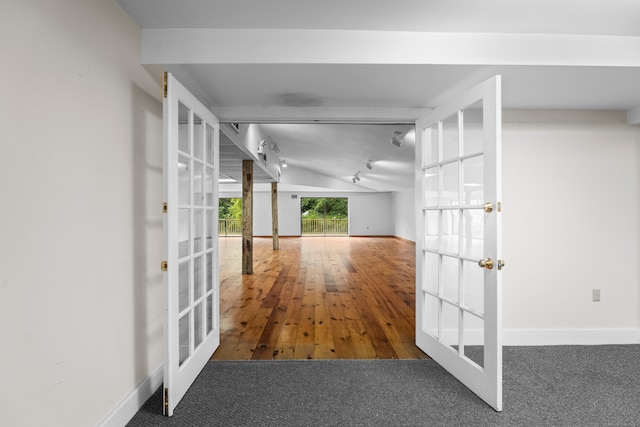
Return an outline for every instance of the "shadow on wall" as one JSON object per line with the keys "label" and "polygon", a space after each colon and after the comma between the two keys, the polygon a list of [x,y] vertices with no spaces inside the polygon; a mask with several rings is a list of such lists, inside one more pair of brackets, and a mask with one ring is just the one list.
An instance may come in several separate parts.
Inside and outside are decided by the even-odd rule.
{"label": "shadow on wall", "polygon": [[132,151],[133,210],[132,214],[134,227],[132,237],[134,260],[133,270],[134,294],[133,303],[134,335],[134,372],[136,384],[146,378],[163,361],[163,310],[164,306],[162,274],[159,267],[162,256],[163,241],[162,194],[163,180],[162,176],[163,148],[162,122],[163,118],[162,103],[137,85],[132,84]]}

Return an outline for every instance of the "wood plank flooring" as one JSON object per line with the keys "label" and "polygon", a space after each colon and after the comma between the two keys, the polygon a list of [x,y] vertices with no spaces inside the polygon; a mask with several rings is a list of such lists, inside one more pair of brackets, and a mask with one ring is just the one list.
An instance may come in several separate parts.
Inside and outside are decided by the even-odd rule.
{"label": "wood plank flooring", "polygon": [[280,239],[280,251],[273,251],[271,238],[254,238],[254,274],[241,275],[242,260],[241,239],[220,237],[220,257],[221,343],[212,358],[222,360],[301,359],[406,359],[429,358],[414,345],[415,311],[415,245],[411,242],[395,238],[353,237],[308,237]]}

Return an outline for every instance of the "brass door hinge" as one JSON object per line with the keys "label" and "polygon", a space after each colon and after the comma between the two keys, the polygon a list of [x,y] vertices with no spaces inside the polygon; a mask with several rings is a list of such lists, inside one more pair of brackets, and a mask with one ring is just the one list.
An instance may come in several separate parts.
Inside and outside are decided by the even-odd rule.
{"label": "brass door hinge", "polygon": [[162,211],[164,214],[168,213],[168,203],[166,202],[163,203],[163,207]]}
{"label": "brass door hinge", "polygon": [[497,205],[497,211],[500,212],[502,211],[502,206],[501,202],[498,202]]}
{"label": "brass door hinge", "polygon": [[169,409],[169,393],[168,388],[164,388],[164,400],[163,404],[164,408],[164,415],[168,415]]}
{"label": "brass door hinge", "polygon": [[163,74],[163,98],[167,98],[168,94],[168,74],[169,73],[165,72]]}
{"label": "brass door hinge", "polygon": [[162,261],[161,264],[161,269],[164,273],[165,272],[168,270],[168,262],[166,261]]}

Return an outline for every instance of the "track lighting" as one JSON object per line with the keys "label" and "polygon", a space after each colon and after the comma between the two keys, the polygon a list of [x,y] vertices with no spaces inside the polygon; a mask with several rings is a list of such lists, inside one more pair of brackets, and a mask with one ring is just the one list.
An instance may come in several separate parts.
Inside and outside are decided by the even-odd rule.
{"label": "track lighting", "polygon": [[266,144],[266,141],[264,140],[260,140],[258,146],[258,154],[263,154],[264,152],[264,148]]}
{"label": "track lighting", "polygon": [[282,166],[280,167],[286,168],[288,166],[285,160],[281,160],[280,165]]}
{"label": "track lighting", "polygon": [[372,161],[370,160],[366,163],[366,167],[370,170],[372,170],[373,166],[372,165]]}
{"label": "track lighting", "polygon": [[359,176],[360,171],[356,172],[352,178],[352,181],[355,185],[355,183],[361,180],[361,178]]}
{"label": "track lighting", "polygon": [[399,131],[394,131],[393,136],[391,139],[391,143],[396,146],[399,147],[402,145],[403,141],[403,139],[399,136],[403,133]]}

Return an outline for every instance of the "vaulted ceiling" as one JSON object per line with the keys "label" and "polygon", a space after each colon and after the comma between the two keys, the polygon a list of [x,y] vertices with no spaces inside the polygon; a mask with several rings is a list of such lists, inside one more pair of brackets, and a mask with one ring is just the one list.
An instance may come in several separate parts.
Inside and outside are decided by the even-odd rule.
{"label": "vaulted ceiling", "polygon": [[[294,167],[346,181],[370,159],[379,162],[358,185],[370,190],[389,191],[407,186],[401,171],[411,170],[413,163],[410,143],[400,148],[388,144],[395,127],[406,133],[408,124],[423,112],[440,104],[452,93],[474,85],[497,73],[503,75],[503,104],[505,108],[548,109],[598,109],[627,111],[629,123],[640,124],[640,1],[634,0],[585,1],[581,0],[544,0],[528,1],[498,0],[403,0],[397,1],[357,0],[343,1],[281,0],[254,2],[247,0],[117,0],[142,28],[142,64],[161,64],[196,94],[223,122],[262,123],[266,135],[280,147],[280,156]],[[336,125],[313,125],[277,126],[272,123],[311,123],[326,122]],[[343,123],[383,123],[387,126],[347,126]],[[385,159],[394,167],[383,168]]]}

